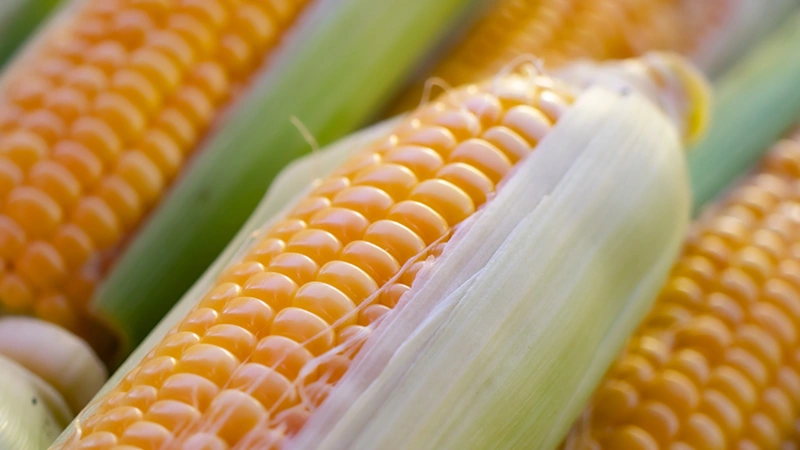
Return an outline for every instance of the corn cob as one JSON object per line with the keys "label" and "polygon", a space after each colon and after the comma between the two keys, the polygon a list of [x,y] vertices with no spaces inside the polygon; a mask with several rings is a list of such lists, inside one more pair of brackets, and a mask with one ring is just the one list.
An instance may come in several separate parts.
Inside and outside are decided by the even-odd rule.
{"label": "corn cob", "polygon": [[[732,0],[714,0],[706,2],[687,11],[690,2],[671,0],[646,1],[640,0],[566,0],[545,1],[503,0],[475,25],[466,38],[426,75],[442,81],[447,85],[461,85],[483,79],[495,73],[514,60],[524,55],[540,58],[549,67],[559,66],[569,61],[586,58],[598,60],[627,58],[655,49],[687,51],[697,45],[702,33],[706,33],[716,22],[724,20],[727,5]],[[401,101],[393,111],[402,111],[417,104],[424,89],[419,83],[400,96]]]}
{"label": "corn cob", "polygon": [[577,423],[565,447],[571,449],[674,449],[691,448],[704,449],[795,448],[800,428],[800,349],[797,335],[800,324],[800,264],[796,250],[798,218],[796,212],[797,182],[800,177],[800,133],[778,144],[767,157],[763,167],[741,186],[735,189],[721,205],[699,221],[686,243],[686,248],[655,306],[599,388],[583,419]]}
{"label": "corn cob", "polygon": [[63,20],[11,69],[0,99],[0,268],[0,306],[7,313],[32,314],[66,327],[89,341],[104,356],[114,343],[102,325],[89,316],[85,306],[111,258],[155,204],[220,111],[247,80],[301,8],[305,1],[271,2],[89,0]]}
{"label": "corn cob", "polygon": [[[436,102],[421,108],[394,128],[391,134],[367,147],[328,177],[323,179],[283,217],[263,232],[242,258],[228,267],[185,318],[78,421],[72,435],[64,438],[60,448],[111,448],[117,444],[146,448],[271,448],[280,447],[297,433],[346,372],[370,332],[400,304],[428,260],[438,258],[455,228],[495,196],[495,188],[549,133],[573,103],[574,89],[531,73],[526,76],[514,75],[455,90]],[[675,82],[658,59],[644,70],[659,73],[665,90],[674,94]],[[680,104],[688,108],[676,120],[689,122],[687,132],[695,132],[692,104]]]}
{"label": "corn cob", "polygon": [[726,0],[724,1],[696,2],[683,2],[681,15],[690,36],[690,43],[681,50],[683,54],[688,55],[699,68],[713,77],[719,76],[737,60],[755,43],[764,35],[768,33],[800,4],[795,0],[770,0],[759,2],[748,0]]}

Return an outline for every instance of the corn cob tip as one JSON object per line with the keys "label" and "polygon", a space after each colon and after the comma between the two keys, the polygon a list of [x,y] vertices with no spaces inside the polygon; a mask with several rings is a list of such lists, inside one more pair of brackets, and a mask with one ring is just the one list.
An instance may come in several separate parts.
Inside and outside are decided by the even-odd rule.
{"label": "corn cob tip", "polygon": [[684,135],[687,142],[693,142],[703,135],[708,126],[712,96],[712,89],[706,77],[692,64],[686,59],[674,53],[655,52],[647,54],[642,58],[655,68],[663,68],[661,75],[670,75],[676,77],[678,82],[676,88],[679,92],[677,96],[681,104],[684,120]]}
{"label": "corn cob tip", "polygon": [[710,86],[703,75],[684,58],[676,54],[665,52],[651,52],[640,58],[627,59],[615,62],[600,63],[588,60],[576,62],[555,71],[556,76],[574,85],[584,88],[596,84],[604,84],[622,90],[632,88],[646,95],[661,108],[677,127],[685,143],[689,143],[697,139],[705,130],[709,115],[711,92]]}

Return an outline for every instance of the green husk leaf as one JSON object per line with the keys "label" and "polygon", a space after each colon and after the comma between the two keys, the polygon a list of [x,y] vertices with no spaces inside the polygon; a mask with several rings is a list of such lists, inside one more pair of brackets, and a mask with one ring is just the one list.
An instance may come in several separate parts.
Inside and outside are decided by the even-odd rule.
{"label": "green husk leaf", "polygon": [[431,46],[473,0],[444,0],[433,2],[425,0],[324,0],[314,7],[272,63],[272,68],[224,124],[222,131],[213,137],[120,259],[93,301],[97,314],[118,328],[128,350],[142,339],[222,250],[249,216],[275,176],[287,163],[309,151],[309,145],[290,121],[292,115],[298,119],[322,145],[344,135],[368,119],[377,110]]}
{"label": "green husk leaf", "polygon": [[787,19],[782,26],[751,51],[718,81],[710,127],[705,137],[689,154],[690,176],[694,202],[694,213],[698,214],[704,205],[732,183],[757,161],[763,154],[800,116],[800,90],[797,86],[800,79],[800,59],[797,52],[800,47],[800,11]]}
{"label": "green husk leaf", "polygon": [[667,275],[687,227],[690,207],[685,162],[675,127],[642,95],[595,87],[583,95],[490,202],[463,225],[437,262],[421,270],[407,299],[373,333],[350,368],[290,446],[299,449],[372,449],[553,448],[558,445],[613,359],[650,306]]}
{"label": "green husk leaf", "polygon": [[[706,73],[712,76],[720,75],[745,53],[777,24],[793,9],[800,5],[800,0],[763,0],[759,1],[745,0],[730,0],[722,2],[715,2],[720,9],[724,9],[722,23],[713,25],[697,48],[691,54],[691,59]],[[696,5],[700,6],[700,2],[685,2],[686,14],[692,14],[692,8]]]}
{"label": "green husk leaf", "polygon": [[17,51],[30,35],[56,7],[69,0],[3,0],[0,4],[0,66],[4,65]]}

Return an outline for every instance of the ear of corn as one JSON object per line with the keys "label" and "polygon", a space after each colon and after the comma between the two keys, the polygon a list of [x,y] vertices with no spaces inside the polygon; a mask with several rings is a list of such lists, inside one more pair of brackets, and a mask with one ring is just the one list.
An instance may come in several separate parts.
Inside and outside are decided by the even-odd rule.
{"label": "ear of corn", "polygon": [[[678,32],[682,20],[689,19],[681,16],[679,2],[671,0],[644,1],[596,0],[550,0],[533,2],[522,0],[500,0],[492,5],[485,14],[468,32],[465,37],[424,76],[440,81],[446,86],[454,86],[479,81],[496,73],[509,63],[525,55],[542,59],[549,68],[570,61],[585,58],[599,59],[625,58],[652,49],[679,49],[687,36]],[[409,90],[401,95],[399,104],[392,108],[394,112],[404,111],[419,104],[420,98],[430,95],[418,79]],[[722,0],[712,0],[715,5]]]}
{"label": "ear of corn", "polygon": [[[596,337],[631,326],[662,279],[688,217],[688,192],[677,129],[693,109],[692,102],[681,102],[691,75],[671,58],[653,56],[651,60],[630,64],[638,68],[632,79],[660,78],[665,84],[638,94],[637,83],[622,81],[611,86],[591,76],[588,91],[577,96],[570,86],[527,71],[457,90],[393,126],[391,132],[356,154],[253,238],[206,292],[186,300],[188,309],[141,361],[133,361],[61,439],[58,448],[76,448],[80,445],[193,448],[201,442],[215,445],[266,448],[283,445],[382,448],[384,438],[419,449],[444,446],[441,433],[425,441],[438,422],[443,433],[458,420],[441,415],[455,392],[438,383],[426,384],[427,375],[413,376],[401,384],[416,387],[407,409],[388,407],[399,399],[383,388],[407,371],[405,349],[429,349],[421,358],[449,357],[426,367],[452,366],[463,354],[474,320],[447,320],[474,310],[473,318],[485,317],[485,349],[500,349],[521,336],[503,318],[539,317],[526,329],[527,349],[549,347],[556,325],[578,303],[584,306],[585,320],[597,320]],[[539,382],[529,381],[524,405],[539,398],[543,405],[539,417],[505,416],[529,424],[501,438],[510,443],[529,436],[545,438],[534,431],[569,426],[571,414],[549,423],[549,408],[572,399],[574,412],[588,392],[579,376],[557,391],[532,387],[553,385],[555,372],[543,371]],[[502,362],[486,365],[478,354],[457,372],[457,386],[470,380],[469,373],[510,368],[507,380],[525,379],[536,362],[513,355],[512,343]],[[564,302],[536,302],[530,295],[540,289],[552,293],[562,276],[582,281],[560,292]],[[528,276],[528,253],[511,250],[541,248],[543,259],[530,279],[516,289],[511,281]],[[513,396],[510,382],[482,398],[488,413]],[[552,238],[562,227],[552,226],[563,213],[579,217],[569,239]],[[600,376],[603,366],[575,356],[576,375]],[[610,254],[630,263],[630,268],[603,280]],[[612,194],[613,186],[622,179],[637,184],[629,196]],[[502,292],[488,295],[489,281],[504,277],[509,281]],[[644,213],[640,205],[657,197],[662,207],[658,214]],[[601,338],[580,341],[582,356],[593,353]],[[506,258],[520,258],[513,273],[494,265]],[[683,112],[674,124],[656,105]],[[337,413],[347,392],[356,393],[344,415]],[[487,417],[471,416],[457,427],[475,427]],[[551,256],[582,263],[544,266]],[[367,393],[360,389],[364,375],[377,376]],[[374,414],[379,432],[360,426]],[[413,405],[431,412],[436,420],[428,421]],[[357,356],[364,339],[372,332],[363,357]],[[625,298],[610,309],[604,298]],[[615,155],[598,173],[597,162],[609,160],[609,150]],[[606,207],[616,212],[601,219],[598,212]],[[372,349],[371,345],[398,350],[387,353]],[[591,227],[593,239],[580,239]],[[398,441],[400,430],[414,430]],[[442,254],[442,264],[432,264]]]}
{"label": "ear of corn", "polygon": [[236,233],[256,206],[274,177],[287,163],[312,149],[289,119],[294,116],[318,142],[325,144],[358,126],[370,117],[418,60],[460,15],[470,0],[447,0],[432,2],[428,0],[325,0],[311,10],[273,61],[273,70],[258,83],[227,120],[228,126],[209,140],[187,173],[177,182],[153,218],[148,222],[115,265],[93,301],[93,306],[100,315],[109,319],[124,337],[127,352],[136,345],[202,273]]}
{"label": "ear of corn", "polygon": [[[682,158],[676,143],[655,129],[641,130],[640,141],[626,134],[637,125],[599,118],[612,110],[662,125],[644,104],[618,102],[615,94],[590,90],[573,105],[574,114],[567,113],[519,171],[526,174],[509,180],[482,213],[455,235],[437,262],[420,270],[404,305],[368,338],[360,358],[317,410],[292,446],[298,448],[417,448],[421,449],[520,448],[535,442],[538,449],[554,446],[587,397],[590,385],[598,378],[615,348],[646,309],[648,295],[657,289],[676,249],[678,236],[670,233],[682,228],[687,218],[688,194]],[[643,197],[607,198],[603,187],[619,182],[622,172],[633,175],[633,166],[642,172],[624,181],[638,187]],[[662,208],[659,214],[641,209],[643,201],[657,201]],[[631,165],[617,172],[616,156]],[[620,264],[611,270],[606,264],[611,257]],[[614,141],[621,153],[608,151]]]}

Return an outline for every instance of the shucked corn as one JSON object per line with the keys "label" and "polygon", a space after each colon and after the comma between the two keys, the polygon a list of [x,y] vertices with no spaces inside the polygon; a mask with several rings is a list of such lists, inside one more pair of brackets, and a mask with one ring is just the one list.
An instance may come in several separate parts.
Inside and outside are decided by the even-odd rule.
{"label": "shucked corn", "polygon": [[[61,448],[111,448],[118,445],[158,448],[278,448],[298,432],[344,374],[371,331],[405,297],[424,261],[439,256],[453,229],[494,196],[496,186],[538,144],[571,105],[574,93],[563,85],[532,73],[494,79],[485,83],[451,91],[440,100],[420,108],[400,123],[387,137],[367,147],[330,176],[322,180],[280,220],[269,227],[241,259],[228,267],[184,319],[105,395],[98,399],[80,418]],[[675,86],[662,78],[665,92]],[[645,65],[639,69],[661,70]]]}
{"label": "shucked corn", "polygon": [[800,177],[800,133],[777,145],[767,157],[762,168],[698,223],[686,244],[686,249],[653,309],[596,392],[583,418],[577,422],[567,442],[566,449],[784,449],[796,449],[800,440],[800,287],[798,184]]}
{"label": "shucked corn", "polygon": [[0,96],[0,308],[7,313],[33,314],[77,332],[103,354],[112,342],[87,313],[86,304],[113,255],[157,201],[222,108],[248,79],[306,1],[148,0],[88,0],[50,30],[41,43],[12,67]]}
{"label": "shucked corn", "polygon": [[[452,229],[492,196],[497,183],[540,141],[571,102],[570,94],[557,87],[541,88],[520,78],[453,91],[440,101],[420,109],[398,126],[390,137],[374,144],[316,186],[287,216],[271,227],[243,259],[229,268],[200,303],[115,389],[100,401],[98,409],[79,424],[80,434],[67,448],[110,448],[121,443],[147,448],[174,447],[196,448],[201,443],[218,447],[271,448],[296,432],[345,371],[371,328],[399,302],[412,283],[423,259],[439,254]],[[344,347],[317,368],[312,360],[339,345]]]}

